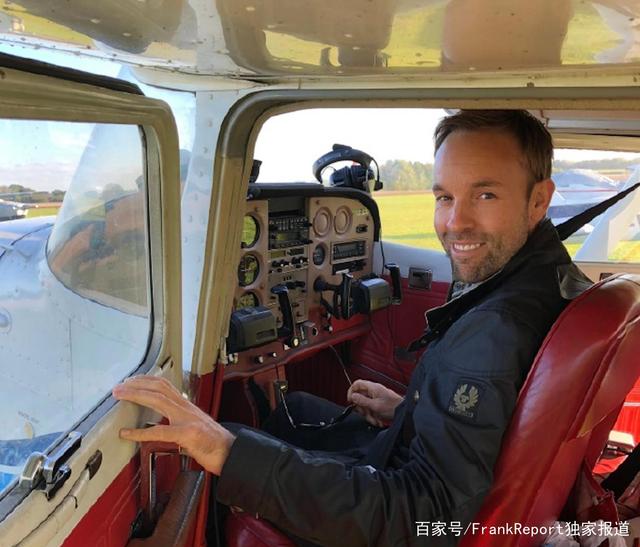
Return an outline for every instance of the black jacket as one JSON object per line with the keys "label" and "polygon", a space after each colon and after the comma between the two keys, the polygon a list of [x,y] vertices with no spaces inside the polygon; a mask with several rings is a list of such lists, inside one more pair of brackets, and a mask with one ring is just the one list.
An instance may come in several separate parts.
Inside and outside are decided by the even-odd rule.
{"label": "black jacket", "polygon": [[[350,466],[328,457],[318,457],[247,430],[241,431],[233,445],[218,484],[218,500],[264,518],[294,535],[322,545],[356,546],[453,545],[460,539],[456,534],[472,520],[491,484],[502,437],[516,404],[517,396],[544,336],[569,300],[591,284],[573,264],[550,221],[545,220],[536,228],[522,248],[502,270],[472,290],[427,313],[429,327],[422,342],[429,344],[412,376],[404,402],[397,408],[392,425],[377,437],[362,465]],[[418,536],[417,522],[431,535],[437,522],[446,523],[446,536],[432,537]]]}

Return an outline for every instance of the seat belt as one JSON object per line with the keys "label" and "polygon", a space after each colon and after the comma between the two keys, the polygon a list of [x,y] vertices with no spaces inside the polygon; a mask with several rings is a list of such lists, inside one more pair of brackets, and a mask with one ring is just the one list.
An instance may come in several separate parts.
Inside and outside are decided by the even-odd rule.
{"label": "seat belt", "polygon": [[555,227],[561,240],[565,240],[583,226],[598,216],[639,187],[640,187],[640,181],[625,190],[591,207]]}

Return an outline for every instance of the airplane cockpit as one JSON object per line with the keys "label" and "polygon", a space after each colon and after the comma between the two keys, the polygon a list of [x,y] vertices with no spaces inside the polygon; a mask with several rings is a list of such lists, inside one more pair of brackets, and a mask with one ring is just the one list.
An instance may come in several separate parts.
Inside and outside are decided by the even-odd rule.
{"label": "airplane cockpit", "polygon": [[[376,255],[381,231],[378,207],[369,190],[384,186],[374,174],[369,155],[346,146],[336,145],[334,151],[319,160],[318,183],[259,183],[253,178],[249,186],[240,244],[240,255],[226,350],[228,358],[224,391],[250,393],[241,386],[249,383],[260,388],[272,407],[289,388],[284,367],[309,359],[318,353],[369,333],[371,314],[401,301],[399,269],[395,264],[384,264]],[[328,185],[322,185],[320,172],[334,160],[345,161],[350,159],[357,162],[330,173]],[[235,404],[235,411],[229,407],[221,409],[222,417],[234,418],[238,411]],[[258,417],[252,415],[249,425],[258,426]],[[254,165],[256,175],[260,166],[257,161]],[[252,401],[248,408],[256,408]]]}

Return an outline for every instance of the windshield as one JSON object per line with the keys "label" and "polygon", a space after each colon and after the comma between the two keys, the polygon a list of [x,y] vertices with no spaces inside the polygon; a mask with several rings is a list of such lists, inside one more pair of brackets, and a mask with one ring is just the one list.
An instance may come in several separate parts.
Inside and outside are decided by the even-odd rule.
{"label": "windshield", "polygon": [[[433,182],[434,131],[437,124],[448,113],[442,109],[416,108],[317,108],[287,113],[272,117],[265,122],[256,142],[255,157],[263,161],[258,182],[317,182],[312,171],[312,164],[337,143],[359,149],[376,159],[383,188],[372,194],[380,210],[382,239],[409,246],[443,251],[433,226],[435,200],[431,190]],[[639,176],[640,154],[604,149],[555,149],[552,178],[557,187],[547,214],[556,225],[589,207],[614,195],[637,180]],[[609,221],[598,228],[601,218],[597,218],[583,227],[564,243],[571,256],[581,260],[604,261],[640,262],[640,191],[637,196],[628,198],[623,204],[629,204],[623,215],[613,210],[609,215],[616,213],[616,222]],[[348,163],[342,162],[326,168],[321,176],[323,184],[330,184],[331,174]]]}

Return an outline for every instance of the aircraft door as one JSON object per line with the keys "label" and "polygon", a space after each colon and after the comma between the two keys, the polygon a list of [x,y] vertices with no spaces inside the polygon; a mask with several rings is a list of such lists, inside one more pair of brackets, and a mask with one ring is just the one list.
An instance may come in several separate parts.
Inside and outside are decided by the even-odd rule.
{"label": "aircraft door", "polygon": [[144,97],[135,85],[13,58],[0,58],[3,82],[0,91],[0,122],[2,129],[0,200],[25,204],[21,219],[0,222],[0,523],[2,545],[121,545],[127,542],[139,513],[140,471],[136,445],[118,439],[118,430],[158,420],[158,416],[128,404],[117,403],[110,395],[112,387],[130,375],[147,374],[162,376],[181,386],[179,162],[176,126],[167,104]]}

